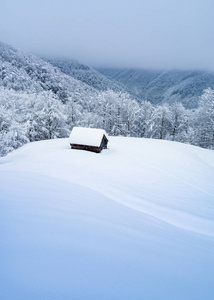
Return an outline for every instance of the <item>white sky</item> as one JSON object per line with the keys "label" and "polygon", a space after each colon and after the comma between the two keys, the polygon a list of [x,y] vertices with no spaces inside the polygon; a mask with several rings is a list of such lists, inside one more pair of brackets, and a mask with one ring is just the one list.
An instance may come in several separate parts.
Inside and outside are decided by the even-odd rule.
{"label": "white sky", "polygon": [[53,0],[1,0],[0,21],[0,40],[8,43],[22,50],[38,54],[70,57],[92,66],[127,67],[133,67],[161,69],[165,68],[192,69],[207,69],[214,70],[214,0],[113,0],[75,0],[63,0],[59,1]]}

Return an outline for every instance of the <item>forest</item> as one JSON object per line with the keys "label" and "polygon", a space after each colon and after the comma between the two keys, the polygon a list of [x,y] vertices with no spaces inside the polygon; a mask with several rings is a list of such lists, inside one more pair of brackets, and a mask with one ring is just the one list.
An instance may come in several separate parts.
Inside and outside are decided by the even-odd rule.
{"label": "forest", "polygon": [[92,97],[90,94],[78,98],[68,97],[65,102],[60,101],[56,95],[51,90],[32,93],[10,89],[3,87],[0,90],[0,154],[3,156],[26,143],[41,140],[68,137],[73,126],[79,126],[99,128],[103,128],[111,136],[124,136],[146,138],[169,140],[190,144],[210,149],[214,149],[214,90],[210,89],[206,89],[200,99],[198,108],[190,110],[185,108],[181,103],[166,104],[155,106],[146,101],[138,102],[130,98],[129,94],[122,92],[117,92],[110,90],[100,92]]}

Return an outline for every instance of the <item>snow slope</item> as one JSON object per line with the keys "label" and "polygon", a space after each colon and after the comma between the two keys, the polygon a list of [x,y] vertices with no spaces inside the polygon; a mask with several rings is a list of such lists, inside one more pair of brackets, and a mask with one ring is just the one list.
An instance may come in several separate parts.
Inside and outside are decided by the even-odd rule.
{"label": "snow slope", "polygon": [[68,139],[64,139],[36,142],[24,146],[5,157],[0,159],[0,224],[1,238],[0,299],[117,299],[211,300],[214,296],[213,274],[214,268],[214,152],[196,147],[167,141],[114,137],[109,137],[109,148],[100,154],[70,149]]}

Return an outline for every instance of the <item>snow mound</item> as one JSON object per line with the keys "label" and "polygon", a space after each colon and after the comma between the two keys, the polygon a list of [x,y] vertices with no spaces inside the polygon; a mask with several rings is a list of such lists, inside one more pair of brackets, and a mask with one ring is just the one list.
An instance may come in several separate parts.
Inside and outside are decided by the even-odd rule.
{"label": "snow mound", "polygon": [[5,157],[0,159],[0,217],[1,239],[0,257],[2,258],[0,277],[2,285],[0,292],[1,299],[142,299],[209,300],[213,298],[214,246],[214,152],[196,147],[173,142],[132,138],[111,137],[109,147],[100,154],[84,151],[70,149],[69,139],[63,139],[35,142],[24,146]]}

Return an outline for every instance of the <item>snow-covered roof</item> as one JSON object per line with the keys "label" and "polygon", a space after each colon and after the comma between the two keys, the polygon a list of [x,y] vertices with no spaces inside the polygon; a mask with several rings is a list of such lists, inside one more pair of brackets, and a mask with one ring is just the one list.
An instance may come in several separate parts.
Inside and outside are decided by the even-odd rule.
{"label": "snow-covered roof", "polygon": [[70,143],[73,144],[85,145],[99,147],[101,143],[102,139],[104,135],[108,138],[106,133],[105,130],[101,129],[90,128],[78,127],[74,127],[70,135]]}

